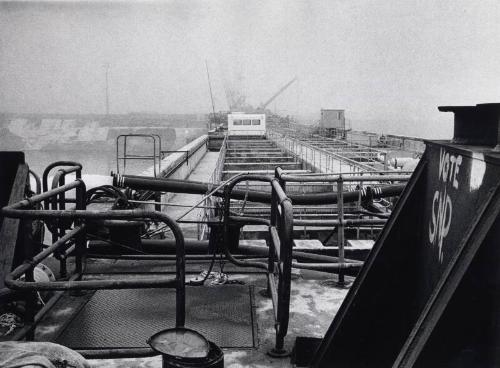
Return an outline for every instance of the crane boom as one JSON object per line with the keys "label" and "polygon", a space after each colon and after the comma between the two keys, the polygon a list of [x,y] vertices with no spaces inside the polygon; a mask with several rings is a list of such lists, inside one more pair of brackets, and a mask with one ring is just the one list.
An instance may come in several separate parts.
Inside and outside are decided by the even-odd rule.
{"label": "crane boom", "polygon": [[273,96],[260,106],[261,109],[264,109],[273,101],[282,93],[294,82],[296,81],[297,77],[294,77],[294,78],[277,91]]}

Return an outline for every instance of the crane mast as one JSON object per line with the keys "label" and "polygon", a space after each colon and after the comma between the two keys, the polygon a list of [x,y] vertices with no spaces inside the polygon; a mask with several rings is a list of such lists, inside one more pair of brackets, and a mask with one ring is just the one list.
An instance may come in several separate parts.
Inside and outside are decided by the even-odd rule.
{"label": "crane mast", "polygon": [[[211,100],[213,115],[213,119],[215,119],[216,118],[214,101],[213,96],[210,77],[208,65],[208,63],[206,59],[205,61],[207,73],[208,82]],[[210,124],[211,119],[209,119],[209,123],[208,129],[210,130],[211,127]]]}

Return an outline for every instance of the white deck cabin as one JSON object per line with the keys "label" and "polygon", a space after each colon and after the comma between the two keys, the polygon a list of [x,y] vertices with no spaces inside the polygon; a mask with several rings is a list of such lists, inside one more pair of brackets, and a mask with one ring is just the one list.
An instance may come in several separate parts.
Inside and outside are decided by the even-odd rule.
{"label": "white deck cabin", "polygon": [[260,136],[264,136],[266,131],[266,118],[265,114],[253,114],[241,113],[236,113],[228,114],[228,135],[243,135]]}

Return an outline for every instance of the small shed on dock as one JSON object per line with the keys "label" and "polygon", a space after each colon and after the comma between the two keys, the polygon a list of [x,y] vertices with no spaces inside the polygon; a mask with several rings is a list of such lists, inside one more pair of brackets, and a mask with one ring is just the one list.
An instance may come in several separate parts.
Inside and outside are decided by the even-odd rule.
{"label": "small shed on dock", "polygon": [[340,130],[345,130],[345,115],[343,109],[321,109],[321,116],[319,124],[320,128],[332,129],[332,128]]}

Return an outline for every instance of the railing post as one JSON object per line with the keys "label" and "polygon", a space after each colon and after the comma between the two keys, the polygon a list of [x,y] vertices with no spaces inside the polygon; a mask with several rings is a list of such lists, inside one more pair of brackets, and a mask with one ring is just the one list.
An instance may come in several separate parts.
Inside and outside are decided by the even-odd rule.
{"label": "railing post", "polygon": [[161,212],[161,199],[162,201],[161,191],[156,191],[154,195],[154,200],[156,203],[154,207],[155,209],[155,211]]}
{"label": "railing post", "polygon": [[[277,204],[278,200],[277,198],[277,194],[272,184],[271,185],[271,195],[270,224],[270,228],[276,227],[277,223],[277,219],[278,213]],[[269,235],[268,266],[268,274],[274,274],[275,270],[276,252],[274,243],[271,235]],[[269,284],[273,281],[268,276],[268,281],[267,285],[266,296],[272,297],[271,285]]]}
{"label": "railing post", "polygon": [[[158,134],[158,169],[160,176],[161,174],[161,161],[162,163],[161,152],[162,148],[161,143],[161,138]],[[207,139],[207,143],[208,145],[208,141]]]}
{"label": "railing post", "polygon": [[339,223],[338,228],[338,249],[339,261],[340,265],[338,277],[338,286],[343,287],[345,286],[344,269],[344,260],[345,256],[344,251],[344,219],[343,186],[343,179],[341,174],[337,181],[337,197],[338,219]]}
{"label": "railing post", "polygon": [[[83,261],[85,256],[86,246],[86,229],[84,229],[76,235],[75,244],[75,272],[79,275],[78,280],[81,280],[82,275],[83,271]],[[76,189],[76,210],[86,210],[86,204],[85,200],[86,194],[86,188],[84,183],[80,178],[80,185]],[[80,218],[75,221],[75,226],[81,226],[83,222]]]}
{"label": "railing post", "polygon": [[[64,223],[63,219],[55,219],[51,226],[53,226],[52,237],[52,243],[55,243],[58,239],[64,235],[63,225]],[[61,278],[65,278],[67,275],[67,266],[65,257],[61,257],[61,253],[58,249],[54,254],[55,258],[59,260],[59,274]],[[58,203],[58,195],[56,195],[49,199],[50,207],[53,210],[59,210]]]}
{"label": "railing post", "polygon": [[[156,157],[156,140],[154,136],[153,137],[153,174],[156,179],[157,176]],[[161,154],[160,152],[159,154]]]}
{"label": "railing post", "polygon": [[127,136],[125,136],[124,139],[123,158],[124,156],[123,165],[123,173],[126,173],[126,169],[127,155]]}
{"label": "railing post", "polygon": [[119,166],[120,159],[119,158],[119,145],[120,137],[119,135],[116,139],[116,167],[117,173],[120,173]]}
{"label": "railing post", "polygon": [[[271,356],[283,358],[290,355],[290,352],[284,349],[284,340],[288,330],[290,295],[291,275],[292,253],[293,212],[286,208],[290,203],[288,199],[278,204],[278,196],[271,182],[272,190],[275,196],[275,213],[274,222],[277,227],[280,244],[279,257],[280,271],[278,283],[277,316],[276,342],[274,348],[267,353]],[[275,169],[275,179],[285,192],[285,182],[281,177],[282,170],[279,167]],[[281,206],[281,215],[279,215],[278,209],[278,205]]]}
{"label": "railing post", "polygon": [[[35,318],[37,306],[37,292],[33,290],[32,291],[26,290],[24,292],[26,302],[25,323],[30,327],[26,335],[26,340],[33,341],[35,334]],[[21,222],[21,227],[23,230],[23,243],[24,259],[28,260],[32,260],[36,252],[33,248],[34,246],[32,239],[32,228],[31,224],[32,218],[26,217]],[[25,282],[34,282],[34,266],[30,266],[25,273]]]}
{"label": "railing post", "polygon": [[[65,210],[65,193],[63,192],[59,194],[58,202],[59,204],[59,210]],[[65,184],[65,173],[60,168],[61,173],[58,183],[59,186],[64,186]],[[61,236],[65,235],[63,234],[59,235]]]}
{"label": "railing post", "polygon": [[[362,198],[363,183],[361,180],[359,183],[358,204],[358,209],[361,210]],[[357,229],[357,238],[359,241],[360,233],[360,226],[358,226]],[[358,217],[358,219],[361,219],[362,217],[361,213]]]}

